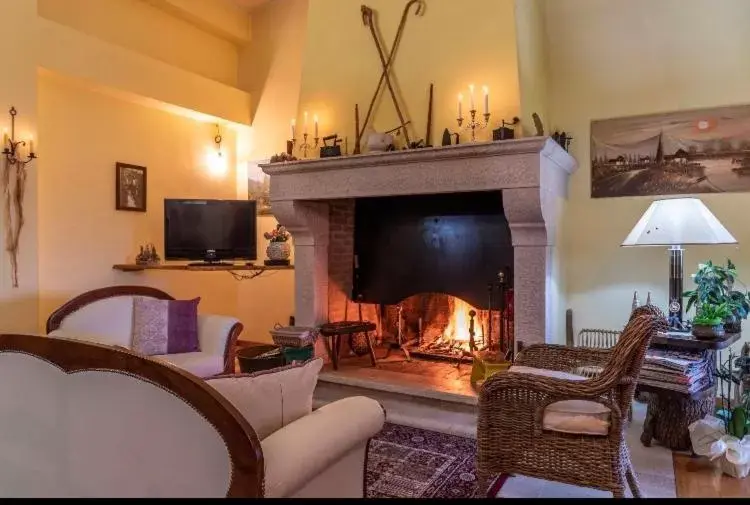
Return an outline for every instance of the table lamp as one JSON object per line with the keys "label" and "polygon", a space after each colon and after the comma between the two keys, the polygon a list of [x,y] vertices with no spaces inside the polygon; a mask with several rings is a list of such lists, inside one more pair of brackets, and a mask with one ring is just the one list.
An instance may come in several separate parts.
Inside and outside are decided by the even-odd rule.
{"label": "table lamp", "polygon": [[719,221],[699,198],[674,198],[653,201],[622,244],[623,247],[649,246],[668,246],[670,255],[669,270],[669,320],[671,328],[682,330],[683,312],[682,296],[683,292],[683,257],[685,245],[723,244],[736,244],[737,240],[732,235]]}

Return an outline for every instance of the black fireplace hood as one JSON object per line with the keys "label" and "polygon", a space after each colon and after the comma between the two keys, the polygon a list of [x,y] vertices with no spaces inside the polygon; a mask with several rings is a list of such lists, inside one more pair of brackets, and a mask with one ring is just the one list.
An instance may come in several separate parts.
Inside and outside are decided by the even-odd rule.
{"label": "black fireplace hood", "polygon": [[357,199],[355,206],[354,259],[352,300],[367,303],[394,305],[411,296],[422,293],[442,293],[458,297],[479,309],[488,309],[488,283],[498,282],[498,273],[504,272],[507,288],[512,287],[513,250],[509,226],[503,212],[502,195],[499,191]]}

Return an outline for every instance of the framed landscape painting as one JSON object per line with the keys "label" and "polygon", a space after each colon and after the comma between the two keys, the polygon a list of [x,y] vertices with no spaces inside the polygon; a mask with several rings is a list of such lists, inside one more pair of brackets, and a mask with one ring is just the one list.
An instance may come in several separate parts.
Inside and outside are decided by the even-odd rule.
{"label": "framed landscape painting", "polygon": [[593,121],[591,127],[591,194],[592,198],[735,192],[750,192],[750,106],[744,105]]}

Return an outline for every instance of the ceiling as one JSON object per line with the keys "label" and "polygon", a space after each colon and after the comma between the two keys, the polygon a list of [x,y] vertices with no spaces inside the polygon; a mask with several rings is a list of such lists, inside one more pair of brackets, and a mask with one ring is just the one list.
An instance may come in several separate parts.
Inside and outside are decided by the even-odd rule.
{"label": "ceiling", "polygon": [[249,12],[263,4],[267,3],[272,0],[231,0],[231,2],[235,4],[239,7]]}

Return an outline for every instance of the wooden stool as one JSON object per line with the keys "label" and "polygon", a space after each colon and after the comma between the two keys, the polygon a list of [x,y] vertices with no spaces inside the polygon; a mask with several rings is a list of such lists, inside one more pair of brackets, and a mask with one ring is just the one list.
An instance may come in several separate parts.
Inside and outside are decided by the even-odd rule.
{"label": "wooden stool", "polygon": [[[320,335],[324,337],[324,344],[333,364],[334,370],[338,370],[338,364],[341,342],[341,336],[348,335],[348,341],[349,345],[353,350],[352,343],[353,335],[359,333],[364,333],[372,366],[376,366],[376,359],[370,333],[376,330],[376,324],[365,321],[344,321],[324,324],[319,329]],[[329,346],[328,336],[331,340]]]}

